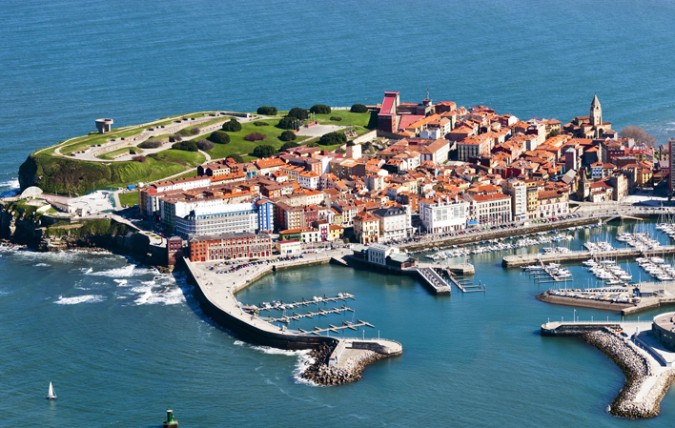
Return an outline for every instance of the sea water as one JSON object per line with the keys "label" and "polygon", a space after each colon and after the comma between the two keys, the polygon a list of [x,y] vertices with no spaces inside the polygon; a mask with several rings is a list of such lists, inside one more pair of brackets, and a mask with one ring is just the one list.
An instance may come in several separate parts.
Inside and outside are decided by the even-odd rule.
{"label": "sea water", "polygon": [[[420,426],[671,426],[675,418],[675,396],[672,391],[663,400],[662,415],[650,421],[628,422],[611,417],[604,411],[623,384],[623,373],[600,352],[576,340],[543,338],[536,332],[546,319],[572,319],[574,309],[538,303],[533,297],[545,289],[517,270],[503,271],[500,254],[471,257],[487,292],[434,298],[415,280],[325,265],[268,276],[239,296],[246,303],[346,292],[356,294],[354,319],[369,320],[376,328],[354,334],[388,337],[404,343],[404,356],[370,365],[359,383],[335,388],[311,387],[296,378],[308,355],[249,346],[212,323],[200,311],[184,278],[162,274],[118,256],[74,253],[40,254],[0,250],[0,392],[0,426],[156,426],[171,407],[183,426]],[[384,2],[368,1],[284,2],[271,0],[228,3],[207,0],[150,2],[4,1],[0,4],[4,23],[0,27],[0,193],[17,187],[17,168],[31,151],[91,131],[97,117],[113,117],[119,127],[185,112],[212,109],[252,110],[262,104],[286,108],[322,103],[336,106],[380,102],[384,90],[399,90],[403,100],[453,100],[462,105],[486,104],[522,118],[555,117],[563,122],[586,113],[594,93],[602,100],[604,118],[620,129],[631,122],[645,127],[663,142],[675,132],[674,89],[675,7],[667,1],[473,1]],[[584,287],[592,280],[581,267],[572,268],[577,286]],[[606,312],[577,309],[578,317],[617,317]],[[59,400],[51,403],[44,399],[49,381],[54,383]],[[592,233],[580,230],[573,245],[578,248]]]}

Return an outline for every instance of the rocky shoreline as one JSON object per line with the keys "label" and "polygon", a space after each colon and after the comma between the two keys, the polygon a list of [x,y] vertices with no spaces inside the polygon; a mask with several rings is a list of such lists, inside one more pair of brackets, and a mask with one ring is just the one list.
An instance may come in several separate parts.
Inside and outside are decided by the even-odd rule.
{"label": "rocky shoreline", "polygon": [[[662,399],[675,379],[675,372],[671,370],[663,370],[655,369],[650,361],[630,342],[625,340],[617,333],[609,329],[602,329],[582,334],[583,340],[597,348],[611,358],[622,370],[626,377],[626,383],[620,392],[609,407],[609,412],[613,415],[633,419],[653,418],[660,413],[660,404]],[[644,387],[648,389],[646,393],[642,391]]]}
{"label": "rocky shoreline", "polygon": [[358,381],[362,378],[362,373],[367,365],[385,357],[384,355],[369,351],[368,355],[351,364],[346,368],[340,368],[329,364],[329,360],[331,355],[335,349],[335,345],[324,344],[319,347],[311,351],[310,355],[313,361],[305,370],[301,375],[301,377],[319,385],[326,386],[340,385]]}

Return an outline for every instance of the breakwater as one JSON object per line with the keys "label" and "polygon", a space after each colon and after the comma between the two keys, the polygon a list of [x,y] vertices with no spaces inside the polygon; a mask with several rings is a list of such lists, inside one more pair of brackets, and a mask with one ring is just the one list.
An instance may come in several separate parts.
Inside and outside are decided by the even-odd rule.
{"label": "breakwater", "polygon": [[306,349],[314,350],[314,363],[306,369],[306,378],[323,385],[336,385],[355,381],[361,378],[361,374],[366,365],[378,359],[400,355],[403,351],[400,343],[384,339],[358,340],[323,336],[310,332],[296,331],[277,326],[261,318],[257,315],[245,312],[240,302],[236,299],[235,294],[249,286],[258,279],[276,270],[327,263],[334,257],[339,258],[343,255],[343,251],[337,250],[294,260],[272,260],[251,265],[236,272],[217,274],[203,265],[184,260],[189,276],[195,284],[195,294],[205,313],[238,338],[253,344],[291,350]]}
{"label": "breakwater", "polygon": [[549,323],[541,326],[542,335],[553,336],[576,336],[600,350],[616,363],[622,370],[626,378],[626,383],[608,408],[609,412],[613,415],[633,419],[653,418],[659,414],[661,401],[675,379],[675,369],[664,367],[648,352],[637,347],[626,335],[622,335],[623,327],[620,323],[614,322],[605,323],[599,322]]}

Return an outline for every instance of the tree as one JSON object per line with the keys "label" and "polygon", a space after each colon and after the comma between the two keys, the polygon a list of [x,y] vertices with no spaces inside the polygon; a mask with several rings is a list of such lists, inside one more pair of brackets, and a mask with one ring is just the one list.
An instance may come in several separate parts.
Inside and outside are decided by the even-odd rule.
{"label": "tree", "polygon": [[173,134],[169,136],[169,142],[177,142],[182,141],[182,136],[179,134]]}
{"label": "tree", "polygon": [[237,132],[241,131],[242,127],[242,126],[236,119],[232,118],[230,121],[226,122],[222,125],[222,130],[224,131],[233,132]]}
{"label": "tree", "polygon": [[270,124],[266,122],[260,121],[256,121],[252,123],[256,126],[269,126]]}
{"label": "tree", "polygon": [[213,149],[214,145],[212,142],[205,139],[203,139],[197,142],[197,146],[199,149],[200,150],[207,151]]}
{"label": "tree", "polygon": [[298,107],[294,107],[288,112],[287,117],[291,117],[295,118],[299,120],[305,120],[309,117],[307,110]]}
{"label": "tree", "polygon": [[245,140],[253,142],[256,141],[261,141],[265,139],[266,135],[262,133],[257,132],[253,132],[248,134],[244,137]]}
{"label": "tree", "polygon": [[652,147],[656,147],[656,138],[640,127],[635,125],[629,125],[621,129],[620,136],[624,138],[630,138],[634,139],[636,143],[646,144]]}
{"label": "tree", "polygon": [[282,132],[280,136],[278,137],[281,141],[285,141],[287,142],[295,140],[297,137],[295,133],[292,131],[288,130],[283,132]]}
{"label": "tree", "polygon": [[327,146],[329,145],[344,144],[347,142],[347,138],[344,133],[340,132],[332,132],[323,135],[318,142],[319,145]]}
{"label": "tree", "polygon": [[230,138],[228,134],[226,132],[222,131],[214,131],[208,138],[208,140],[212,141],[213,143],[220,144],[227,144],[230,142]]}
{"label": "tree", "polygon": [[192,152],[196,152],[198,151],[198,147],[196,142],[192,141],[182,141],[174,144],[172,146],[173,149]]}
{"label": "tree", "polygon": [[310,108],[310,112],[314,113],[315,114],[329,114],[331,113],[331,109],[332,108],[327,105],[323,104],[315,104]]}
{"label": "tree", "polygon": [[300,126],[300,122],[301,121],[296,118],[288,116],[286,116],[281,119],[277,125],[278,128],[285,129],[293,129],[298,130]]}
{"label": "tree", "polygon": [[139,148],[148,149],[158,148],[163,145],[161,141],[153,140],[146,140],[138,145]]}
{"label": "tree", "polygon": [[234,154],[231,154],[227,157],[233,159],[235,162],[240,163],[244,163],[244,161],[241,155],[236,153],[232,153]]}
{"label": "tree", "polygon": [[268,157],[273,155],[276,153],[276,149],[273,146],[269,145],[260,145],[255,147],[252,153],[252,155],[257,157],[260,158]]}
{"label": "tree", "polygon": [[277,115],[277,108],[272,106],[260,106],[257,110],[257,114],[264,115],[270,115],[272,116]]}
{"label": "tree", "polygon": [[350,112],[357,113],[366,113],[368,110],[367,106],[363,104],[353,104],[350,109]]}
{"label": "tree", "polygon": [[279,150],[279,152],[282,152],[292,148],[299,147],[300,145],[296,143],[292,142],[288,142],[284,144],[283,144]]}

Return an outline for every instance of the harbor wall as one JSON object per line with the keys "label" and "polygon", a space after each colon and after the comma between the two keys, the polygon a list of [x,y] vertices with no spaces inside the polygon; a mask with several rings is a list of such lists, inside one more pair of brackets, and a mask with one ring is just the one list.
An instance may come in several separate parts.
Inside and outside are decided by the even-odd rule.
{"label": "harbor wall", "polygon": [[549,294],[545,292],[534,296],[539,300],[548,303],[569,306],[581,307],[619,312],[635,306],[632,304],[627,304],[607,302],[566,296],[558,296]]}
{"label": "harbor wall", "polygon": [[[298,335],[284,332],[274,333],[258,329],[240,318],[221,309],[207,298],[202,290],[202,286],[186,263],[188,279],[195,285],[194,293],[205,314],[229,331],[233,336],[252,344],[290,350],[314,349],[324,344],[334,348],[339,340],[326,336]],[[272,267],[267,271],[263,272],[254,279],[240,286],[237,291],[244,289],[257,279],[272,271]]]}
{"label": "harbor wall", "polygon": [[647,356],[643,355],[633,343],[621,337],[615,330],[615,326],[610,323],[606,325],[581,324],[571,325],[561,325],[556,328],[547,328],[548,323],[543,325],[541,329],[542,335],[551,336],[576,336],[595,347],[615,362],[622,370],[626,378],[626,382],[607,410],[613,415],[631,419],[642,419],[656,417],[660,412],[660,403],[675,379],[675,371],[669,370],[654,369]]}

